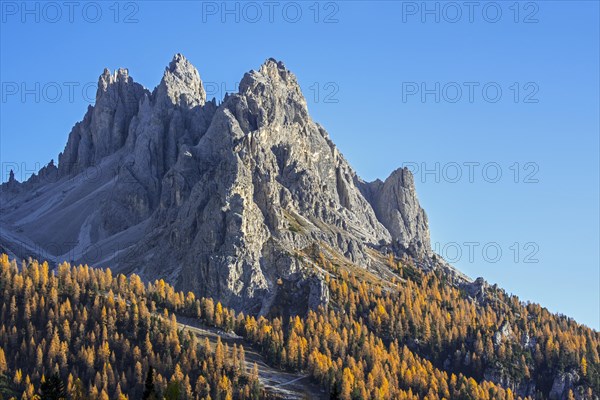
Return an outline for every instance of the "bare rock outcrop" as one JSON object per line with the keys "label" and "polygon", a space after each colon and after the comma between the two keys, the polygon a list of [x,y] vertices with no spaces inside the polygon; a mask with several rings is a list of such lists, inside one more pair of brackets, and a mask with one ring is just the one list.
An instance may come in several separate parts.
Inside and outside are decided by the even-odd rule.
{"label": "bare rock outcrop", "polygon": [[[305,252],[314,245],[323,246],[348,261],[367,268],[379,262],[371,254],[372,249],[392,249],[428,257],[430,252],[427,218],[416,197],[412,175],[406,170],[397,170],[384,182],[364,183],[334,145],[326,131],[309,117],[308,106],[295,76],[282,63],[270,58],[257,70],[244,74],[237,93],[227,95],[219,105],[207,99],[199,72],[182,54],[176,54],[164,73],[161,83],[151,92],[133,81],[125,68],[112,74],[107,70],[100,76],[95,105],[89,108],[82,122],[74,126],[57,168],[49,165],[42,174],[57,173],[57,182],[40,182],[12,197],[4,222],[14,232],[23,232],[34,244],[51,253],[48,258],[108,266],[123,273],[135,272],[147,279],[165,278],[181,289],[216,298],[226,305],[254,313],[268,313],[275,304],[287,304],[295,312],[327,304],[329,295],[321,273]],[[55,250],[57,240],[68,245]]]}
{"label": "bare rock outcrop", "polygon": [[[569,391],[573,391],[574,394],[578,392],[575,388],[579,382],[580,378],[579,374],[575,371],[566,371],[558,374],[555,378],[553,382],[549,397],[552,400],[564,400],[568,399]],[[583,396],[578,396],[578,398],[583,398]]]}
{"label": "bare rock outcrop", "polygon": [[139,100],[148,92],[139,84],[134,82],[130,76],[127,69],[119,69],[112,74],[106,68],[99,79],[95,105],[89,107],[84,119],[73,127],[64,150],[59,156],[59,171],[62,176],[80,173],[90,166],[95,165],[103,158],[115,152],[125,144],[131,120],[138,113]]}
{"label": "bare rock outcrop", "polygon": [[370,183],[361,183],[363,192],[375,211],[377,217],[389,232],[396,243],[400,245],[412,255],[425,254],[431,254],[428,220],[424,210],[420,206],[417,198],[413,174],[406,168],[396,169],[383,183],[380,179]]}

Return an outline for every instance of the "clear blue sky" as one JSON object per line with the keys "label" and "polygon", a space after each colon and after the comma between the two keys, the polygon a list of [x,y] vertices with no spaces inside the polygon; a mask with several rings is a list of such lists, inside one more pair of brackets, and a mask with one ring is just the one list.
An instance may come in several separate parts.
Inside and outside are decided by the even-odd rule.
{"label": "clear blue sky", "polygon": [[[6,180],[6,165],[17,162],[23,171],[57,158],[74,123],[81,119],[95,88],[82,95],[82,88],[95,83],[103,68],[127,67],[135,80],[153,89],[174,53],[182,52],[198,69],[211,94],[221,99],[224,89],[232,92],[245,71],[257,68],[268,56],[280,59],[298,76],[314,119],[323,125],[360,175],[366,179],[384,178],[400,165],[419,166],[416,176],[419,197],[429,216],[433,245],[471,277],[482,276],[524,299],[533,301],[600,329],[599,220],[599,8],[596,1],[511,2],[476,2],[471,10],[462,3],[426,3],[432,14],[423,11],[423,2],[320,2],[228,3],[231,14],[218,2],[121,2],[81,2],[73,9],[63,2],[26,4],[2,1],[1,32],[1,142],[2,180]],[[70,82],[78,83],[69,99]],[[423,174],[422,169],[436,170],[440,173]],[[33,92],[22,96],[23,87]]]}

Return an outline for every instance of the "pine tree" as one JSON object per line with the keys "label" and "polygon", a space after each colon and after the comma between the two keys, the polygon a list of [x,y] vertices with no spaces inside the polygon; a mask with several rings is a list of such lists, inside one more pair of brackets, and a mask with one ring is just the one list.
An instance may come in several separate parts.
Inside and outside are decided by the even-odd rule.
{"label": "pine tree", "polygon": [[181,392],[181,388],[179,382],[175,380],[171,380],[167,386],[165,390],[164,397],[165,395],[165,400],[179,400]]}
{"label": "pine tree", "polygon": [[86,398],[84,388],[82,381],[78,378],[73,382],[73,387],[71,388],[70,395],[72,400],[85,400]]}
{"label": "pine tree", "polygon": [[66,400],[67,396],[66,390],[63,382],[56,373],[48,378],[41,385],[41,391],[40,395],[42,400]]}
{"label": "pine tree", "polygon": [[154,384],[154,369],[151,365],[149,367],[146,378],[143,395],[142,398],[144,400],[157,400],[157,396],[156,391]]}
{"label": "pine tree", "polygon": [[8,368],[4,351],[1,346],[0,349],[0,375],[1,375],[7,372]]}
{"label": "pine tree", "polygon": [[136,383],[141,384],[143,381],[143,377],[142,366],[140,362],[138,360],[135,364],[135,377]]}

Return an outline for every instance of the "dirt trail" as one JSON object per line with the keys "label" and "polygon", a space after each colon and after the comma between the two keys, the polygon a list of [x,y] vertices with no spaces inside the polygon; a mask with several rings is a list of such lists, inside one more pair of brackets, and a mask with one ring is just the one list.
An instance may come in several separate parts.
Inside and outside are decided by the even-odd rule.
{"label": "dirt trail", "polygon": [[304,375],[282,371],[268,365],[265,360],[255,349],[249,342],[238,336],[228,334],[215,328],[207,327],[202,325],[195,319],[177,316],[178,326],[183,329],[189,330],[195,334],[202,340],[207,337],[213,350],[217,342],[217,338],[220,337],[222,342],[226,343],[230,346],[237,345],[243,345],[245,353],[246,369],[250,372],[255,362],[259,370],[259,379],[261,383],[268,391],[278,395],[285,399],[328,399],[327,394],[322,390],[320,386],[313,383],[308,375]]}

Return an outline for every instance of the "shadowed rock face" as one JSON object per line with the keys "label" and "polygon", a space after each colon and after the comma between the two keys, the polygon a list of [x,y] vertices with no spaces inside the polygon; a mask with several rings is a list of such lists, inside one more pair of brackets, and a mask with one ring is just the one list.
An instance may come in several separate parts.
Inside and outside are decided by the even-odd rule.
{"label": "shadowed rock face", "polygon": [[103,158],[113,153],[122,147],[125,143],[132,118],[138,113],[139,101],[147,92],[142,86],[134,82],[128,73],[128,69],[119,69],[113,74],[106,68],[99,79],[95,105],[89,107],[84,119],[73,127],[64,151],[59,156],[59,171],[61,175],[74,174],[81,172],[86,168],[96,164]]}
{"label": "shadowed rock face", "polygon": [[[165,278],[183,289],[219,299],[227,305],[251,312],[267,313],[283,289],[297,294],[299,304],[315,307],[327,301],[328,295],[314,266],[298,254],[317,244],[367,268],[375,262],[366,249],[384,247],[418,256],[431,255],[427,218],[417,199],[412,175],[407,169],[394,171],[384,182],[363,183],[332,142],[324,129],[312,121],[296,78],[282,63],[269,58],[258,70],[245,73],[237,93],[226,97],[219,106],[207,99],[198,71],[178,53],[165,71],[162,81],[152,93],[133,81],[123,68],[112,75],[108,70],[100,77],[96,105],[88,109],[83,121],[75,125],[58,163],[59,181],[38,183],[27,190],[1,191],[10,206],[3,221],[13,232],[19,230],[42,249],[52,231],[55,239],[73,240],[80,254],[72,259],[127,272],[136,272],[148,279]],[[93,169],[102,171],[94,182],[83,178]],[[43,195],[32,202],[24,201],[34,190]],[[92,247],[101,251],[96,260],[89,260]],[[59,226],[66,215],[72,216],[67,228]],[[28,207],[43,207],[43,212],[32,215]],[[66,256],[62,250],[51,253],[58,260]],[[2,244],[9,247],[14,239],[5,239]]]}

